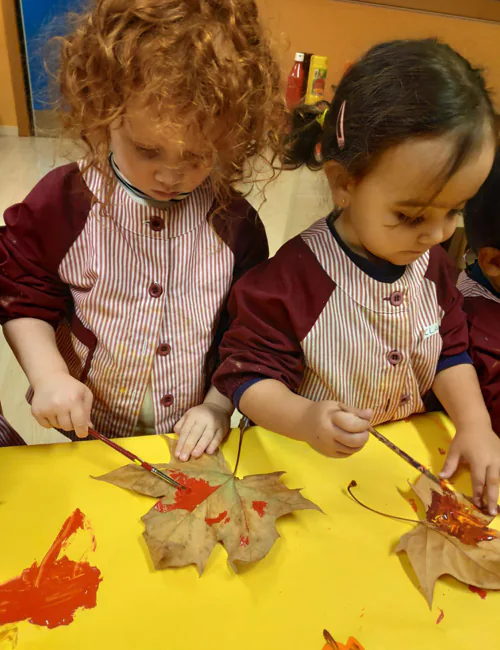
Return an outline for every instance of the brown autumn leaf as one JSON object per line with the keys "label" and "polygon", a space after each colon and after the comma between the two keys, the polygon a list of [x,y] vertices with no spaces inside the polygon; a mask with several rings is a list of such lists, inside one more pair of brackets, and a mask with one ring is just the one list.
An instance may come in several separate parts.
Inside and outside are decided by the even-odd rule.
{"label": "brown autumn leaf", "polygon": [[460,493],[447,491],[431,481],[423,475],[412,487],[426,509],[426,517],[417,528],[403,536],[395,552],[406,552],[428,603],[432,606],[434,584],[439,577],[447,573],[465,584],[487,589],[500,589],[500,533],[488,527],[493,518],[477,509]]}
{"label": "brown autumn leaf", "polygon": [[276,519],[295,510],[312,509],[321,511],[319,507],[301,495],[299,489],[290,489],[281,483],[282,472],[249,476],[239,479],[233,476],[221,452],[184,462],[177,460],[173,454],[177,442],[165,436],[171,453],[171,461],[167,464],[156,464],[157,468],[167,473],[187,489],[176,489],[137,465],[128,465],[96,478],[153,497],[162,497],[143,518],[146,528],[144,535],[156,569],[196,564],[201,574],[216,543],[221,541],[227,551],[229,564],[236,572],[239,565],[245,565],[262,559],[270,550],[278,536],[275,523]]}

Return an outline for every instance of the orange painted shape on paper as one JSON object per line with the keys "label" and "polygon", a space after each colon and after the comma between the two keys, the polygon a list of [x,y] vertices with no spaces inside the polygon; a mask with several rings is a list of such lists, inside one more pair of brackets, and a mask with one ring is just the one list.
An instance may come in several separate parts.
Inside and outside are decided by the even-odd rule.
{"label": "orange painted shape on paper", "polygon": [[363,646],[355,639],[352,637],[350,637],[345,645],[338,642],[336,642],[326,629],[323,633],[326,643],[323,649],[324,650],[364,650]]}

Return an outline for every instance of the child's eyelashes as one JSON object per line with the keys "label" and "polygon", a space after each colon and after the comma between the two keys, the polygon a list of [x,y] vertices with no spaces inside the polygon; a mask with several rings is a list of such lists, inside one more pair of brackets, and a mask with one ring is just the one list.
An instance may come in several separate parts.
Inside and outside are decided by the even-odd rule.
{"label": "child's eyelashes", "polygon": [[396,216],[399,222],[409,225],[414,226],[421,224],[424,220],[424,216],[419,216],[413,217],[405,214],[401,212],[396,212]]}
{"label": "child's eyelashes", "polygon": [[137,152],[142,156],[148,159],[152,159],[158,157],[159,153],[160,152],[156,149],[152,149],[148,148],[138,145],[135,146]]}

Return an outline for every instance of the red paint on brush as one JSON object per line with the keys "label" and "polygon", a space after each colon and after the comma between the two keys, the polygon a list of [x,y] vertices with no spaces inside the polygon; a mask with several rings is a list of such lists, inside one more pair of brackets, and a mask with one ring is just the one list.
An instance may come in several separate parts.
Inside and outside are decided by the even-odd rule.
{"label": "red paint on brush", "polygon": [[427,521],[449,535],[454,537],[463,543],[470,546],[477,546],[480,542],[491,541],[498,537],[498,532],[490,528],[479,518],[478,513],[471,508],[464,504],[460,504],[456,499],[453,494],[442,494],[432,491],[432,501],[427,511]]}
{"label": "red paint on brush", "polygon": [[[71,537],[80,529],[90,529],[82,512],[78,508],[65,522],[54,542],[40,564],[35,563],[30,567],[24,570],[20,576],[0,586],[0,625],[22,621],[27,619],[33,624],[45,626],[50,629],[63,625],[67,625],[73,621],[76,610],[80,608],[90,609],[96,606],[96,594],[101,579],[99,569],[90,565],[87,561],[74,562],[65,555],[59,558],[60,553],[66,548]],[[95,538],[91,531],[93,549],[95,546]]]}
{"label": "red paint on brush", "polygon": [[265,514],[265,510],[268,504],[264,501],[253,501],[252,503],[252,507],[255,512],[262,518]]}
{"label": "red paint on brush", "polygon": [[240,539],[240,546],[245,547],[247,547],[249,544],[249,537],[247,536],[241,536]]}
{"label": "red paint on brush", "polygon": [[415,513],[417,513],[418,509],[415,499],[411,498],[409,499],[409,503]]}
{"label": "red paint on brush", "polygon": [[478,594],[483,601],[487,596],[487,591],[484,589],[471,585],[469,585],[469,590],[474,593]]}
{"label": "red paint on brush", "polygon": [[215,524],[223,522],[224,523],[228,523],[228,520],[224,521],[223,521],[227,516],[227,511],[223,511],[215,518],[211,518],[205,517],[205,521],[209,526],[213,526]]}
{"label": "red paint on brush", "polygon": [[205,500],[221,486],[219,485],[212,486],[207,481],[186,476],[183,472],[178,471],[170,473],[170,476],[186,489],[177,488],[174,497],[174,504],[165,504],[164,502],[158,502],[155,507],[158,511],[157,505],[160,503],[162,508],[159,512],[166,512],[179,509],[183,509],[193,513],[197,506]]}
{"label": "red paint on brush", "polygon": [[442,621],[444,617],[444,613],[442,609],[439,609],[440,613],[436,621],[436,625],[439,625]]}

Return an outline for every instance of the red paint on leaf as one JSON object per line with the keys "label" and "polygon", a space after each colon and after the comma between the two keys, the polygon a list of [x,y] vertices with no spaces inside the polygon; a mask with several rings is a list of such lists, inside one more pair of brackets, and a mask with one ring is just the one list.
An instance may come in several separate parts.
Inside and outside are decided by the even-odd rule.
{"label": "red paint on leaf", "polygon": [[436,625],[439,625],[442,621],[444,617],[444,613],[442,609],[439,609],[440,613],[436,621]]}
{"label": "red paint on leaf", "polygon": [[247,536],[241,536],[240,539],[240,546],[245,547],[249,545],[249,537]]}
{"label": "red paint on leaf", "polygon": [[159,512],[166,512],[179,509],[183,509],[193,513],[197,506],[205,500],[221,486],[219,485],[212,486],[206,480],[188,477],[182,471],[170,472],[171,477],[182,485],[186,489],[177,488],[174,497],[175,500],[173,504],[168,504],[162,503],[162,510]]}
{"label": "red paint on leaf", "polygon": [[230,517],[227,517],[224,522],[224,524],[226,524],[230,523],[231,520]]}
{"label": "red paint on leaf", "polygon": [[446,455],[446,450],[440,447],[439,446],[438,450],[441,456],[442,455]]}
{"label": "red paint on leaf", "polygon": [[418,511],[418,508],[415,499],[411,498],[409,500],[410,507],[411,506],[415,513],[419,512]]}
{"label": "red paint on leaf", "polygon": [[497,531],[489,528],[484,523],[473,510],[464,504],[460,504],[452,494],[442,494],[432,491],[432,501],[427,512],[427,521],[433,524],[438,528],[447,534],[454,537],[467,545],[476,546],[481,542],[490,541],[498,537]]}
{"label": "red paint on leaf", "polygon": [[209,526],[213,526],[214,524],[224,522],[222,523],[227,523],[227,520],[223,522],[223,521],[227,516],[227,511],[223,511],[215,518],[211,518],[205,517],[205,521]]}
{"label": "red paint on leaf", "polygon": [[88,529],[92,536],[91,546],[95,549],[95,538],[82,512],[78,508],[65,522],[54,542],[39,565],[35,562],[18,577],[0,586],[0,625],[22,621],[27,619],[33,624],[45,626],[50,629],[73,622],[75,611],[80,608],[90,609],[96,606],[96,594],[101,579],[99,569],[84,561],[77,562],[68,559],[66,555],[59,558],[60,553],[66,548],[71,537],[80,529]]}
{"label": "red paint on leaf", "polygon": [[265,511],[266,506],[267,508],[267,502],[265,501],[253,501],[252,503],[252,507],[253,509],[261,518],[264,517]]}
{"label": "red paint on leaf", "polygon": [[474,593],[478,594],[483,601],[487,596],[487,591],[484,589],[471,585],[469,585],[469,590]]}

